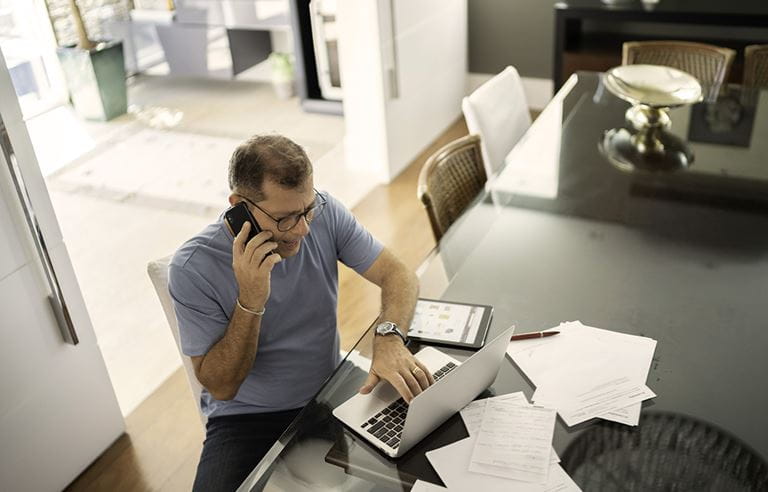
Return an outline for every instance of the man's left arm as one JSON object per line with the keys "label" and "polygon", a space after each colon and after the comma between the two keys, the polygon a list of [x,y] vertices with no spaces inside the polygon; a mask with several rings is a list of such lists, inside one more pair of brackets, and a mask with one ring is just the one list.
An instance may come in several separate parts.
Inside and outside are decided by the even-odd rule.
{"label": "man's left arm", "polygon": [[[434,382],[429,370],[411,354],[404,344],[401,338],[396,335],[373,336],[373,358],[370,374],[359,391],[364,394],[370,393],[380,380],[384,379],[394,386],[407,403]],[[402,332],[406,333],[411,323],[418,296],[419,283],[415,274],[398,258],[385,247],[372,265],[361,275],[381,288],[381,314],[377,322],[388,321],[395,323]]]}

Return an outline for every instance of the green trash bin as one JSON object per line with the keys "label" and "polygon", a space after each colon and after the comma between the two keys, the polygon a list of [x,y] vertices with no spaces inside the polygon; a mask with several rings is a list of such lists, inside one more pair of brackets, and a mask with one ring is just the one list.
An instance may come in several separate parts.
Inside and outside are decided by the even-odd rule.
{"label": "green trash bin", "polygon": [[75,46],[59,48],[57,52],[66,78],[71,100],[77,112],[86,119],[103,121],[107,121],[127,112],[127,93],[124,63],[123,45],[121,41],[111,41],[97,44],[93,50],[84,50]]}

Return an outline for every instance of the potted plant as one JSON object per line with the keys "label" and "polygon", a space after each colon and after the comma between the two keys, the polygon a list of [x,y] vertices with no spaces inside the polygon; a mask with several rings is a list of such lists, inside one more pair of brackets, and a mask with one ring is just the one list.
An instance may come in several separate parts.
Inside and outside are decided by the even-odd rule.
{"label": "potted plant", "polygon": [[95,42],[89,38],[77,0],[68,0],[69,11],[78,40],[76,44],[57,48],[57,53],[62,66],[69,90],[72,103],[79,114],[85,118],[106,121],[125,113],[127,109],[127,92],[122,41]]}
{"label": "potted plant", "polygon": [[276,52],[272,52],[268,58],[271,65],[271,80],[278,99],[288,99],[294,95],[294,69],[291,55],[287,53]]}

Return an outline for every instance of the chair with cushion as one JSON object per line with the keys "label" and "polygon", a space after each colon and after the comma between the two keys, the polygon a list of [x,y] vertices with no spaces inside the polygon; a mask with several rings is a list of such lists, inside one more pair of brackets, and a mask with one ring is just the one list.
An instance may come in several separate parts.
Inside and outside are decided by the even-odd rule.
{"label": "chair with cushion", "polygon": [[744,85],[748,87],[768,87],[768,45],[750,45],[745,48],[745,61],[743,81]]}
{"label": "chair with cushion", "polygon": [[480,145],[482,139],[476,135],[468,135],[452,142],[441,148],[434,154],[428,158],[420,172],[417,195],[425,206],[435,238],[439,240],[451,225],[464,211],[470,203],[484,187],[487,178]]}
{"label": "chair with cushion", "polygon": [[734,50],[707,44],[681,41],[644,41],[640,42],[625,42],[623,46],[622,65],[640,64],[661,65],[676,68],[692,75],[704,86],[706,93],[711,96],[717,94],[723,82],[727,80],[733,60],[736,54]]}
{"label": "chair with cushion", "polygon": [[491,177],[501,168],[507,155],[531,125],[531,119],[527,102],[519,74],[514,67],[508,65],[506,69],[479,87],[462,101],[462,109],[470,134],[477,134],[482,138],[481,147],[487,177]]}
{"label": "chair with cushion", "polygon": [[[199,412],[200,410],[200,398],[202,387],[197,378],[190,358],[182,353],[180,344],[179,331],[172,300],[168,288],[168,267],[171,257],[169,256],[150,262],[147,268],[149,276],[156,290],[175,341],[180,354],[190,387],[194,397]],[[201,418],[204,424],[207,420],[201,412]]]}

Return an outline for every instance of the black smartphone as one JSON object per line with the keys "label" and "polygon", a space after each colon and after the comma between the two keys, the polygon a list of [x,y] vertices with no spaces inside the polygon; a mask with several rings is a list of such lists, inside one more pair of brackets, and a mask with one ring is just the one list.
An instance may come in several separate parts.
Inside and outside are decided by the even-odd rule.
{"label": "black smartphone", "polygon": [[243,200],[226,210],[224,216],[234,236],[238,234],[242,228],[245,222],[250,222],[251,226],[246,243],[262,230]]}

